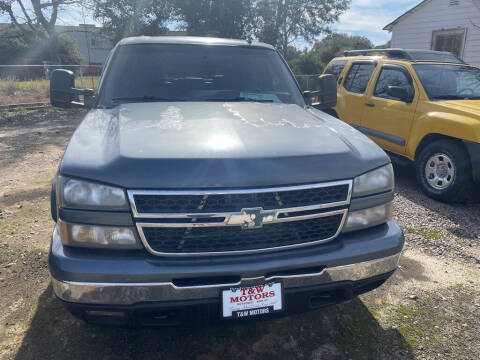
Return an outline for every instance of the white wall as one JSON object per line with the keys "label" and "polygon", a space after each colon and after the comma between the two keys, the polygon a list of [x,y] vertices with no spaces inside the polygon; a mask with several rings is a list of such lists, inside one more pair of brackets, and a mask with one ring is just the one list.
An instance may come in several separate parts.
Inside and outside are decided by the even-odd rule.
{"label": "white wall", "polygon": [[[432,31],[444,29],[450,29],[460,27],[467,28],[466,41],[465,47],[463,55],[463,60],[474,65],[480,66],[480,0],[459,0],[459,5],[454,6],[450,6],[450,0],[431,0],[402,19],[393,27],[392,36],[392,47],[412,49],[431,49]],[[471,21],[479,26],[478,28],[472,25]]]}

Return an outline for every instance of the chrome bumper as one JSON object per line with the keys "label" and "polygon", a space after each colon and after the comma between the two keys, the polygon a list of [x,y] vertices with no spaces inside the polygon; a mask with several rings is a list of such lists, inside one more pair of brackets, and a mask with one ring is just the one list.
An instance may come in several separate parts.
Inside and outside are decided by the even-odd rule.
{"label": "chrome bumper", "polygon": [[245,278],[236,283],[179,287],[170,282],[162,283],[96,283],[66,282],[52,279],[54,293],[62,300],[73,303],[108,305],[131,305],[138,302],[171,301],[176,301],[215,298],[220,297],[220,291],[225,288],[246,286],[276,280],[281,281],[285,289],[325,284],[342,281],[357,281],[388,273],[397,268],[401,253],[395,255],[371,261],[329,268],[317,273],[297,275],[250,278]]}

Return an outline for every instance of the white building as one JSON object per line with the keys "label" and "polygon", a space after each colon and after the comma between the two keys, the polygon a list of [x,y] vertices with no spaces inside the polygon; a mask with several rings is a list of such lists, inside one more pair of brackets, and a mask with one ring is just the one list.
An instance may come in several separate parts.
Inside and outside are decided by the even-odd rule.
{"label": "white building", "polygon": [[469,64],[480,66],[480,0],[424,0],[388,25],[384,29],[392,33],[392,48],[398,48],[448,51],[455,54]]}

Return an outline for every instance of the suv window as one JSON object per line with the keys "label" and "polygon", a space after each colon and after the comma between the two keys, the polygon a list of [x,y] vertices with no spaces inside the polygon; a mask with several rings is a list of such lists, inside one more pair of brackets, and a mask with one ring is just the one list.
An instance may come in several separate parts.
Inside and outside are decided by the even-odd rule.
{"label": "suv window", "polygon": [[348,91],[361,94],[365,92],[368,82],[377,64],[371,63],[353,63],[345,80],[344,87]]}
{"label": "suv window", "polygon": [[374,96],[387,99],[396,99],[391,97],[387,94],[389,86],[395,86],[402,87],[408,89],[409,95],[413,95],[414,90],[412,86],[411,81],[407,76],[401,69],[387,68],[383,68],[378,78],[374,93]]}
{"label": "suv window", "polygon": [[422,84],[431,100],[445,100],[480,99],[480,69],[469,66],[450,65],[442,64],[415,64],[414,68]]}
{"label": "suv window", "polygon": [[325,74],[331,74],[335,76],[338,81],[338,79],[341,73],[345,67],[347,63],[347,61],[345,60],[338,60],[330,63],[330,64],[325,71]]}

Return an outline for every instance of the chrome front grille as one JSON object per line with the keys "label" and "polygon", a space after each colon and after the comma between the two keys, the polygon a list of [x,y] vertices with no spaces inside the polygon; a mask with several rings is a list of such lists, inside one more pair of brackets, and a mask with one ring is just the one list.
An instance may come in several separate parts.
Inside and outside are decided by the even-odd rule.
{"label": "chrome front grille", "polygon": [[352,181],[337,182],[286,187],[236,190],[171,191],[129,190],[128,194],[139,235],[148,251],[154,254],[166,256],[187,256],[220,255],[266,251],[311,245],[329,241],[338,236],[346,217],[350,201]]}

